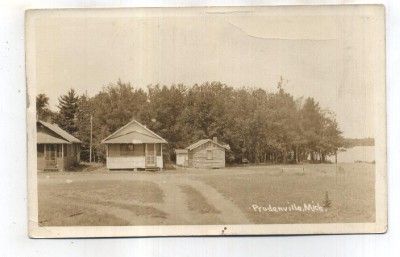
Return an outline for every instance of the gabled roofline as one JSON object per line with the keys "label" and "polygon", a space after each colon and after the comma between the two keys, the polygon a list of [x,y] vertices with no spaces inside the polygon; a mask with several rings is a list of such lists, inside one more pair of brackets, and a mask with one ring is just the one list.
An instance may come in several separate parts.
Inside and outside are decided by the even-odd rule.
{"label": "gabled roofline", "polygon": [[201,141],[202,140],[197,141],[197,142],[185,148],[186,149],[191,151],[192,150],[199,147],[200,146],[206,143],[211,142],[227,150],[230,150],[230,147],[225,145],[219,144],[221,143],[216,142],[211,139],[202,139],[205,141],[200,144],[193,147],[191,146],[193,145]]}
{"label": "gabled roofline", "polygon": [[149,132],[166,143],[168,143],[165,139],[155,133],[139,122],[136,120],[134,119],[132,120],[108,136],[101,141],[102,145],[103,144],[108,142],[105,142],[105,141],[111,138],[111,137],[119,132],[125,128],[129,125],[135,122],[140,126],[142,127]]}
{"label": "gabled roofline", "polygon": [[60,128],[58,125],[54,124],[50,124],[50,125],[57,126],[59,129],[68,134],[68,135],[78,141],[76,142],[72,141],[66,138],[62,135],[56,131],[50,126],[45,122],[40,120],[37,120],[37,122],[41,124],[43,126],[50,130],[54,133],[56,134],[69,143],[73,144],[76,143],[81,143],[83,142],[66,131]]}
{"label": "gabled roofline", "polygon": [[148,136],[152,138],[156,138],[159,139],[159,138],[152,135],[151,136],[141,132],[137,131],[133,131],[123,134],[117,136],[106,140],[114,139],[124,136],[134,133],[137,133],[143,135]]}
{"label": "gabled roofline", "polygon": [[139,124],[139,125],[143,127],[148,131],[156,136],[160,139],[164,141],[166,142],[164,143],[168,143],[165,139],[160,136],[146,127],[146,126],[135,120],[134,120],[135,122]]}
{"label": "gabled roofline", "polygon": [[132,120],[126,124],[118,129],[114,132],[112,133],[101,141],[101,143],[103,143],[115,134],[117,133],[126,127],[134,121],[135,120]]}

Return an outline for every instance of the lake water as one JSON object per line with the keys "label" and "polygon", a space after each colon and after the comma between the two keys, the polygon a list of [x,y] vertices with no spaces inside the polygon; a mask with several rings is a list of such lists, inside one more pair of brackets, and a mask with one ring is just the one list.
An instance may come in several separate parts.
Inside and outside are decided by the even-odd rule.
{"label": "lake water", "polygon": [[[338,163],[353,163],[357,161],[366,162],[371,162],[375,161],[375,147],[373,146],[357,146],[350,148],[346,149],[346,151],[342,152],[338,152]],[[335,162],[335,156],[331,156],[327,159],[333,162]]]}

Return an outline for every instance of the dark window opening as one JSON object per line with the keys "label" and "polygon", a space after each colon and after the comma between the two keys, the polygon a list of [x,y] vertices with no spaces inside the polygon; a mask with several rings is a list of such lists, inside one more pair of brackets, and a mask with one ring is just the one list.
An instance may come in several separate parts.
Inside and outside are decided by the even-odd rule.
{"label": "dark window opening", "polygon": [[42,144],[37,144],[37,156],[39,157],[43,157],[44,153],[44,145]]}
{"label": "dark window opening", "polygon": [[62,157],[62,145],[57,145],[57,156],[58,158]]}
{"label": "dark window opening", "polygon": [[120,144],[120,150],[121,156],[133,156],[134,154],[134,144]]}

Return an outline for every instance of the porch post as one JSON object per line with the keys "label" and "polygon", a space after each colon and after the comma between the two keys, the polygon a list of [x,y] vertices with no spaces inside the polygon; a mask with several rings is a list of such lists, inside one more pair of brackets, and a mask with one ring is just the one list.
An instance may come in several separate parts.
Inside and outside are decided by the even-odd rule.
{"label": "porch post", "polygon": [[61,146],[62,150],[62,159],[61,157],[62,163],[62,168],[61,169],[63,172],[64,168],[64,144],[61,144],[62,148]]}
{"label": "porch post", "polygon": [[147,166],[147,143],[145,143],[145,152],[144,156],[145,160],[145,169]]}
{"label": "porch post", "polygon": [[156,145],[154,142],[153,147],[154,161],[155,166],[157,167],[157,154],[156,149]]}
{"label": "porch post", "polygon": [[163,146],[162,148],[163,144],[161,142],[160,144],[160,149],[161,159],[161,163],[162,167],[160,168],[162,171],[163,167],[163,154],[162,150]]}

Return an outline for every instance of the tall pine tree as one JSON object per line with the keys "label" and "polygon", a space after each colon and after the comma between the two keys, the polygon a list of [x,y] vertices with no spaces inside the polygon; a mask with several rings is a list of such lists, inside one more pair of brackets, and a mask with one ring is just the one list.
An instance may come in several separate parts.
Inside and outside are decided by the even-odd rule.
{"label": "tall pine tree", "polygon": [[78,104],[79,98],[76,93],[74,89],[70,89],[66,94],[59,97],[59,105],[58,103],[59,112],[55,120],[58,125],[63,129],[73,135],[76,135],[77,130],[77,121],[76,116],[78,109]]}

